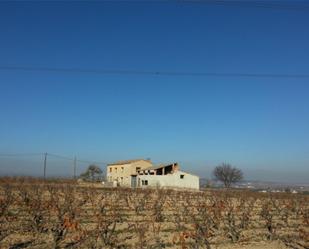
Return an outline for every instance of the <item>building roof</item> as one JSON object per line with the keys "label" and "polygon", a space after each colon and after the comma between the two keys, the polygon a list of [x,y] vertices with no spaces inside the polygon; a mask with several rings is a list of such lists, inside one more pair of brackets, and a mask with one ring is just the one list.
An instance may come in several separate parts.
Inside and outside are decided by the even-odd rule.
{"label": "building roof", "polygon": [[150,160],[140,159],[133,159],[131,160],[123,160],[108,164],[109,165],[123,165],[132,163],[140,161],[145,161],[151,163]]}
{"label": "building roof", "polygon": [[139,171],[150,170],[154,170],[170,166],[174,164],[174,165],[178,165],[178,163],[171,163],[167,164],[162,164],[154,166],[150,166],[150,167],[139,170]]}

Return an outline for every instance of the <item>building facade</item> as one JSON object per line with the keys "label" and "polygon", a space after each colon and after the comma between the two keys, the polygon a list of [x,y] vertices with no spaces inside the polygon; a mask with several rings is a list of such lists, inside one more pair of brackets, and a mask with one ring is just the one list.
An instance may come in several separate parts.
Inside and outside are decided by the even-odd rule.
{"label": "building facade", "polygon": [[132,176],[136,176],[138,171],[142,170],[153,166],[150,160],[138,159],[134,159],[136,160],[132,160],[120,161],[110,164],[107,165],[107,174],[106,174],[108,183],[109,182],[113,182],[115,186],[131,187],[132,183]]}
{"label": "building facade", "polygon": [[[144,188],[149,187],[178,188],[181,188],[198,190],[200,185],[198,176],[182,171],[177,163],[173,163],[171,164],[158,166],[156,167],[151,167],[144,169],[139,170],[136,176],[132,175],[131,187],[140,187]],[[136,180],[133,179],[136,178]]]}

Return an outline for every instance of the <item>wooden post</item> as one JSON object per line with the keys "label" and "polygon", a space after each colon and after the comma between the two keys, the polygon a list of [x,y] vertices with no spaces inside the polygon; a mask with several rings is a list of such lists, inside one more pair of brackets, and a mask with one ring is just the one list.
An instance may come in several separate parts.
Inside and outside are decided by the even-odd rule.
{"label": "wooden post", "polygon": [[44,153],[44,181],[46,178],[46,174],[47,160],[47,153]]}
{"label": "wooden post", "polygon": [[74,160],[74,166],[73,171],[74,179],[76,179],[76,173],[77,159],[75,155]]}

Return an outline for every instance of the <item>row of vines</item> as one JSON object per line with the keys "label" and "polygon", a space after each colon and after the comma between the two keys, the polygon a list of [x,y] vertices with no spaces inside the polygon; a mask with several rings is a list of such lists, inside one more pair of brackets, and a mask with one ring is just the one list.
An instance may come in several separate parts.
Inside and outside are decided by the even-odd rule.
{"label": "row of vines", "polygon": [[291,248],[309,248],[309,206],[308,197],[300,194],[273,194],[257,193],[246,191],[207,191],[195,192],[155,189],[151,190],[111,189],[107,189],[92,187],[82,187],[72,182],[55,182],[43,183],[39,181],[21,181],[2,179],[0,183],[0,248],[154,248],[214,248],[218,245],[233,243],[246,243],[251,241],[272,240],[280,240]]}

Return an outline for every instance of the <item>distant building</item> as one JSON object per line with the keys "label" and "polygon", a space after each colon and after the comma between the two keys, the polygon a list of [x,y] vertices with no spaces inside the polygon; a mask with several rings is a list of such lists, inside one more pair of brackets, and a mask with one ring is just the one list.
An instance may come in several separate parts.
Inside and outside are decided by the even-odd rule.
{"label": "distant building", "polygon": [[180,171],[178,163],[173,163],[166,165],[162,165],[155,167],[151,167],[144,169],[138,170],[136,175],[132,175],[132,179],[131,184],[132,187],[159,187],[176,188],[199,189],[199,177],[188,173],[183,171]]}
{"label": "distant building", "polygon": [[113,183],[114,187],[115,186],[131,187],[131,181],[132,181],[131,177],[132,175],[136,176],[137,172],[138,171],[152,166],[152,164],[150,160],[138,159],[134,159],[136,160],[130,160],[120,161],[110,164],[107,165],[107,182]]}
{"label": "distant building", "polygon": [[267,193],[267,190],[260,190],[259,192],[263,193]]}

